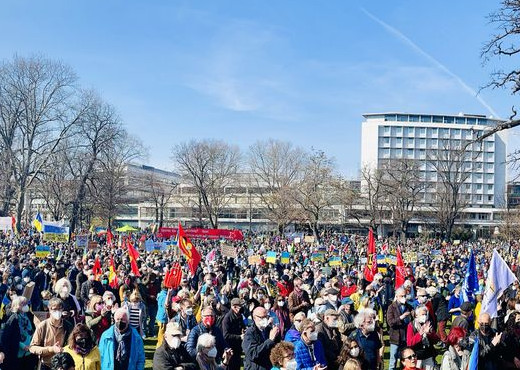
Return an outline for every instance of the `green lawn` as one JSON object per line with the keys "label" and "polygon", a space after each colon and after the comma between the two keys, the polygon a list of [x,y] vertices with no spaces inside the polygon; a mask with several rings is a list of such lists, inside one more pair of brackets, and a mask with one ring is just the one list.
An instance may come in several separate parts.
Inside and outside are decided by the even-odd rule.
{"label": "green lawn", "polygon": [[146,360],[145,365],[145,369],[153,369],[153,358],[156,347],[157,339],[156,337],[154,338],[147,338],[144,340],[145,352],[145,356]]}

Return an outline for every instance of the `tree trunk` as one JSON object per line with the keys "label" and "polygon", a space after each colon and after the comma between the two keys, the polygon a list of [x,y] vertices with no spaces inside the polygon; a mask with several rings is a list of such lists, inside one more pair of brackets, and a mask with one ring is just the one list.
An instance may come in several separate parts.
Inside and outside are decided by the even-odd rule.
{"label": "tree trunk", "polygon": [[17,230],[21,230],[21,222],[22,214],[24,209],[25,195],[25,189],[20,189],[17,198],[16,221],[16,228]]}

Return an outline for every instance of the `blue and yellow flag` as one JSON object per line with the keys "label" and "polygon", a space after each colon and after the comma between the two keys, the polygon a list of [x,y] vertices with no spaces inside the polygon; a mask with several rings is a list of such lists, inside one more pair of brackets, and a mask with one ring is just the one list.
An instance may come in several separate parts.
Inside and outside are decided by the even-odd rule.
{"label": "blue and yellow flag", "polygon": [[43,219],[41,213],[38,211],[33,221],[33,225],[39,233],[40,232],[41,232],[43,228]]}

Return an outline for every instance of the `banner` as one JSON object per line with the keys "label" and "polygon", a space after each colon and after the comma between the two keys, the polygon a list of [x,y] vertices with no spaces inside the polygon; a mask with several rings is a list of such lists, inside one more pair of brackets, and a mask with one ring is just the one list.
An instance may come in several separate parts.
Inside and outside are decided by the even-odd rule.
{"label": "banner", "polygon": [[237,251],[235,247],[227,245],[221,245],[221,252],[222,256],[226,257],[235,258],[237,257]]}
{"label": "banner", "polygon": [[322,261],[323,263],[324,259],[324,255],[320,253],[312,253],[311,257],[311,261],[315,262],[316,261]]}
{"label": "banner", "polygon": [[276,263],[277,256],[276,258],[276,252],[274,251],[268,251],[266,255],[266,262],[274,264],[275,263]]}
{"label": "banner", "polygon": [[282,252],[281,257],[281,263],[284,264],[288,264],[290,260],[290,253],[288,252]]}
{"label": "banner", "polygon": [[50,253],[50,246],[42,245],[36,247],[36,257],[40,258],[44,258],[48,256]]}
{"label": "banner", "polygon": [[387,265],[394,265],[394,267],[397,263],[397,259],[396,255],[387,255],[385,261]]}
{"label": "banner", "polygon": [[75,239],[76,244],[76,248],[81,249],[83,249],[87,247],[89,238],[88,235],[77,235]]}
{"label": "banner", "polygon": [[[236,241],[240,241],[244,239],[242,232],[239,230],[211,229],[193,228],[183,230],[185,235],[189,238],[221,239],[231,240]],[[157,236],[159,237],[168,239],[169,238],[177,235],[178,229],[171,227],[160,227]]]}
{"label": "banner", "polygon": [[166,251],[167,247],[167,243],[163,242],[156,241],[149,239],[145,241],[145,250],[148,252],[159,253],[163,251]]}
{"label": "banner", "polygon": [[336,266],[341,266],[342,264],[341,258],[339,257],[331,257],[329,260],[329,266],[333,267]]}

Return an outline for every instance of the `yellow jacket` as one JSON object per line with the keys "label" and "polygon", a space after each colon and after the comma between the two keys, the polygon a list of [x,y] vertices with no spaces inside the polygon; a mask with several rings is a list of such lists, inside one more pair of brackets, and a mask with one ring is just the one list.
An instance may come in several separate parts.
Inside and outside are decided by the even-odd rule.
{"label": "yellow jacket", "polygon": [[77,353],[68,346],[64,347],[64,352],[69,353],[72,357],[74,361],[76,370],[101,370],[101,361],[100,354],[99,350],[97,346],[87,355],[84,357]]}

